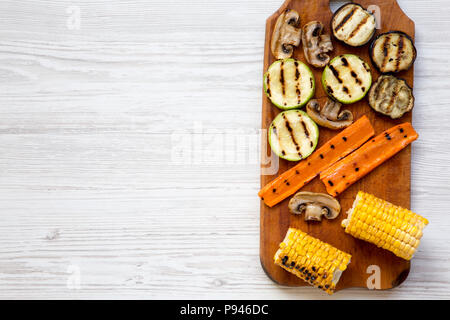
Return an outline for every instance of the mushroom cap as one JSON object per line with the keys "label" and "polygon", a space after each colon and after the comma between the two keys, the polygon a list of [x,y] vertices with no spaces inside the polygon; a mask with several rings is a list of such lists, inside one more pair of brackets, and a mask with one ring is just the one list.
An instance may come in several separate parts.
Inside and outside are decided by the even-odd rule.
{"label": "mushroom cap", "polygon": [[304,53],[306,59],[308,63],[316,67],[324,67],[328,64],[330,60],[330,56],[326,53],[333,50],[333,46],[329,35],[323,35],[322,33],[324,28],[323,24],[319,21],[312,21],[302,27],[302,38]]}
{"label": "mushroom cap", "polygon": [[301,34],[301,28],[297,27],[300,25],[300,16],[298,12],[294,10],[286,9],[278,18],[276,22],[271,41],[271,49],[272,53],[276,59],[286,59],[291,57],[293,53],[294,47],[300,46]]}
{"label": "mushroom cap", "polygon": [[330,129],[337,130],[347,127],[353,123],[353,115],[350,110],[346,110],[340,111],[342,104],[329,98],[323,108],[321,108],[319,102],[314,99],[309,102],[306,107],[307,113],[315,122],[321,126],[325,127]]}
{"label": "mushroom cap", "polygon": [[335,219],[339,214],[341,210],[341,207],[338,201],[334,198],[327,194],[308,192],[299,192],[291,199],[288,206],[291,213],[300,215],[304,213],[306,221],[321,221],[323,216],[328,219]]}

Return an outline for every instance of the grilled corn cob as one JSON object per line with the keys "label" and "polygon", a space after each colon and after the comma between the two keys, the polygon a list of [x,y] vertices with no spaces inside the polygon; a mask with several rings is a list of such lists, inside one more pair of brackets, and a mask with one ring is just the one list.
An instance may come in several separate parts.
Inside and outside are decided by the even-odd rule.
{"label": "grilled corn cob", "polygon": [[290,228],[274,257],[275,264],[294,274],[311,285],[323,290],[329,294],[333,294],[341,275],[346,269],[351,259],[351,255],[341,251],[330,245],[310,236],[303,232],[294,228]]}
{"label": "grilled corn cob", "polygon": [[423,234],[423,230],[428,223],[427,219],[406,209],[394,205],[386,201],[379,199],[372,195],[360,191],[357,195],[352,208],[348,212],[348,218],[342,221],[342,227],[344,227],[346,232],[357,238],[370,242],[382,248],[390,251],[404,259],[411,260],[419,244]]}

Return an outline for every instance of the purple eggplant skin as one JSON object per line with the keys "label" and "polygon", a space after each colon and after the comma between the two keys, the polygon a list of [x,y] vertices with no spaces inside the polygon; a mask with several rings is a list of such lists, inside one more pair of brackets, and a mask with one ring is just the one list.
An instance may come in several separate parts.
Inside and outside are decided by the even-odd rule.
{"label": "purple eggplant skin", "polygon": [[[394,30],[392,31],[391,31],[380,34],[374,39],[369,47],[369,55],[373,66],[382,74],[393,74],[409,70],[414,64],[417,57],[417,50],[414,43],[413,39],[407,34],[402,31]],[[407,69],[396,72],[385,72],[383,73],[375,62],[373,56],[374,49],[376,41],[381,37],[390,34],[400,34],[404,36],[411,41],[412,47],[413,45],[414,56],[408,68]]]}
{"label": "purple eggplant skin", "polygon": [[359,48],[364,46],[370,42],[374,37],[376,33],[376,27],[374,30],[372,34],[368,39],[367,41],[362,44],[358,46],[352,46],[336,38],[333,27],[332,28],[333,21],[336,15],[344,8],[349,5],[356,5],[360,7],[366,11],[371,15],[373,16],[373,14],[363,7],[361,4],[355,3],[351,2],[353,3],[348,3],[343,5],[337,9],[335,13],[333,15],[330,21],[330,27],[331,33],[333,37],[336,41],[338,41],[348,47],[353,48]]}

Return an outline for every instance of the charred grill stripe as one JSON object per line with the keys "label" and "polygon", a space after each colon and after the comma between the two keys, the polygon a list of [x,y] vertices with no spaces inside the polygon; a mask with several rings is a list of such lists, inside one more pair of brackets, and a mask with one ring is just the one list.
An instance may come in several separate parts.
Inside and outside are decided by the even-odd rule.
{"label": "charred grill stripe", "polygon": [[389,47],[390,37],[388,36],[386,36],[384,40],[383,47],[383,51],[384,57],[382,62],[382,66],[380,67],[384,68],[386,64],[389,52]]}
{"label": "charred grill stripe", "polygon": [[343,58],[342,56],[341,61],[344,66],[349,66],[349,64],[346,58],[344,56]]}
{"label": "charred grill stripe", "polygon": [[392,86],[393,86],[392,92],[389,104],[390,110],[391,110],[395,100],[396,99],[398,94],[401,87],[401,85],[400,81],[398,81],[393,84],[392,82],[391,85]]}
{"label": "charred grill stripe", "polygon": [[267,85],[266,83],[267,89],[267,93],[269,97],[271,96],[270,83],[270,75],[268,72],[267,77]]}
{"label": "charred grill stripe", "polygon": [[370,16],[371,15],[366,15],[359,23],[351,33],[349,37],[347,38],[349,39],[353,38],[359,31],[363,25],[365,25]]}
{"label": "charred grill stripe", "polygon": [[280,64],[280,82],[282,89],[282,95],[285,96],[285,85],[284,68],[284,62],[283,60]]}
{"label": "charred grill stripe", "polygon": [[385,81],[389,81],[388,78],[385,78],[376,86],[375,91],[375,101],[379,101],[380,99],[380,94],[382,90],[383,87],[384,89],[384,84],[387,82]]}
{"label": "charred grill stripe", "polygon": [[283,119],[285,120],[285,125],[291,137],[292,142],[293,142],[296,147],[297,152],[300,157],[303,158],[303,157],[300,151],[300,146],[296,140],[294,135],[293,130],[290,123],[286,117],[284,113],[283,115]]}
{"label": "charred grill stripe", "polygon": [[299,62],[295,61],[296,72],[295,77],[296,89],[297,99],[298,97],[297,103],[300,104],[301,102],[301,91],[299,86],[300,82],[300,73],[298,69],[299,64],[297,63]]}
{"label": "charred grill stripe", "polygon": [[301,119],[301,117],[300,113],[299,116],[301,120],[301,123],[301,124],[303,128],[306,136],[309,140],[310,134],[310,133],[307,128],[303,120],[304,119]]}
{"label": "charred grill stripe", "polygon": [[327,86],[327,92],[329,92],[331,94],[334,92],[333,89],[329,86]]}
{"label": "charred grill stripe", "polygon": [[351,12],[349,12],[335,28],[335,32],[338,32],[348,21],[353,15],[356,12],[357,8],[355,7],[353,8],[352,8]]}
{"label": "charred grill stripe", "polygon": [[399,71],[400,68],[399,68],[402,55],[402,53],[404,45],[404,38],[401,34],[399,37],[397,52],[396,63],[395,71]]}
{"label": "charred grill stripe", "polygon": [[356,83],[361,85],[362,83],[362,82],[358,77],[356,73],[352,70],[351,71],[351,75],[355,80]]}
{"label": "charred grill stripe", "polygon": [[338,81],[338,82],[342,84],[343,82],[342,78],[341,80],[340,77],[339,72],[337,71],[333,65],[329,65],[329,68],[332,72],[335,77]]}

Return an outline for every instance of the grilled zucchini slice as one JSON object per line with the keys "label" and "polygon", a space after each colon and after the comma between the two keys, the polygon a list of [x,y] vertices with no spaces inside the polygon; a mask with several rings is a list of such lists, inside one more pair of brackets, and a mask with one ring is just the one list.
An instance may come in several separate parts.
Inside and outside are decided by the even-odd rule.
{"label": "grilled zucchini slice", "polygon": [[279,157],[289,161],[299,161],[308,157],[315,149],[317,145],[319,136],[319,129],[313,120],[304,112],[300,110],[290,110],[281,113],[274,119],[269,129],[269,143],[273,152],[279,156]]}
{"label": "grilled zucchini slice", "polygon": [[379,35],[373,42],[370,47],[370,56],[373,63],[381,73],[394,73],[407,70],[412,66],[416,58],[417,52],[412,40],[408,35],[400,31],[393,31]]}
{"label": "grilled zucchini slice", "polygon": [[331,23],[331,28],[335,38],[351,46],[357,47],[362,46],[369,42],[375,33],[376,27],[376,21],[374,16],[360,5],[355,3],[351,3],[343,6],[337,10],[333,16]]}
{"label": "grilled zucchini slice", "polygon": [[414,97],[411,89],[407,84],[405,80],[397,78],[391,75],[381,75],[372,87],[369,93],[369,104],[374,110],[395,119],[401,118],[405,113],[411,111],[414,106]]}
{"label": "grilled zucchini slice", "polygon": [[294,59],[285,59],[274,62],[268,69],[264,76],[264,90],[274,105],[283,110],[288,110],[302,107],[312,98],[315,92],[315,82],[313,74],[307,65]]}
{"label": "grilled zucchini slice", "polygon": [[356,102],[362,99],[366,95],[370,88],[372,83],[372,77],[369,65],[357,55],[345,54],[334,58],[324,70],[322,77],[322,82],[325,92],[332,98],[344,104],[348,104]]}

